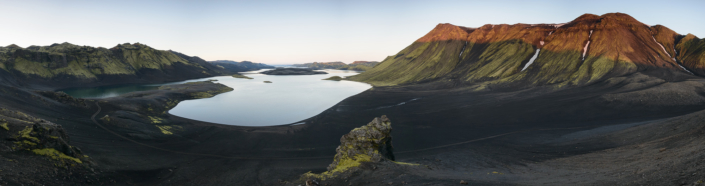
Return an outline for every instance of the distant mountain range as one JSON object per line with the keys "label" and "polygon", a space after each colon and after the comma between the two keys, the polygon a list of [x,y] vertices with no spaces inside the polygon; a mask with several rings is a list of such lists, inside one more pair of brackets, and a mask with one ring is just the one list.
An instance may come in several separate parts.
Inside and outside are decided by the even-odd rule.
{"label": "distant mountain range", "polygon": [[374,61],[354,61],[353,63],[349,64],[349,65],[342,62],[318,62],[299,64],[295,64],[292,66],[299,67],[304,67],[316,70],[325,69],[329,69],[350,70],[365,71],[370,69],[379,63],[380,62]]}
{"label": "distant mountain range", "polygon": [[261,63],[254,63],[250,61],[244,61],[240,62],[228,60],[217,60],[215,61],[207,61],[210,62],[210,63],[222,68],[230,71],[239,72],[255,70],[264,69],[274,68],[276,67],[268,65]]}
{"label": "distant mountain range", "polygon": [[139,43],[132,44],[128,43],[118,45],[109,49],[100,47],[81,46],[68,43],[64,43],[47,46],[32,46],[25,48],[14,45],[10,45],[6,47],[0,47],[0,84],[10,84],[16,86],[43,89],[57,89],[80,86],[95,86],[134,83],[155,83],[176,81],[220,75],[229,75],[239,72],[262,68],[266,65],[243,62],[232,68],[228,65],[224,65],[220,63],[210,63],[196,56],[190,56],[173,51],[158,50]]}
{"label": "distant mountain range", "polygon": [[369,83],[380,86],[433,83],[443,87],[474,86],[478,89],[484,89],[488,87],[527,87],[541,85],[569,86],[590,84],[613,77],[621,76],[637,72],[651,72],[668,76],[696,75],[705,77],[705,40],[699,39],[693,35],[681,35],[664,26],[658,25],[652,26],[641,23],[627,14],[617,13],[611,13],[600,16],[591,14],[583,15],[568,23],[562,24],[536,24],[492,25],[488,24],[478,28],[471,28],[446,24],[439,24],[427,34],[393,56],[389,56],[377,66],[350,79]]}

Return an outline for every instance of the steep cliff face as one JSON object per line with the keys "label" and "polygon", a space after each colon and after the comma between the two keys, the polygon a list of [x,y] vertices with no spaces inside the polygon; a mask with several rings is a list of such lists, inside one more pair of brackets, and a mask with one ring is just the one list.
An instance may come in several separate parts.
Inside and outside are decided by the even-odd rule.
{"label": "steep cliff face", "polygon": [[[481,82],[491,82],[495,84],[518,83],[522,85],[582,85],[610,77],[619,76],[649,69],[660,69],[690,73],[680,67],[675,56],[678,48],[677,34],[664,26],[648,26],[626,14],[611,13],[600,16],[585,14],[566,24],[541,24],[487,25],[477,28],[469,28],[446,24],[440,24],[430,32],[394,56],[390,56],[374,68],[362,74],[352,77],[353,80],[368,82],[379,86],[411,84],[429,82],[449,82],[457,84],[467,84]],[[692,58],[703,59],[694,54],[686,54]]]}
{"label": "steep cliff face", "polygon": [[168,51],[157,50],[145,45],[137,43],[133,44],[125,43],[109,49],[75,45],[68,43],[62,43],[49,46],[33,46],[22,48],[15,45],[0,48],[0,70],[25,85],[38,85],[52,87],[76,86],[76,82],[96,85],[122,83],[137,82],[145,83],[178,80],[193,78],[205,77],[222,74],[217,67],[205,62],[201,63],[184,58],[189,56]]}

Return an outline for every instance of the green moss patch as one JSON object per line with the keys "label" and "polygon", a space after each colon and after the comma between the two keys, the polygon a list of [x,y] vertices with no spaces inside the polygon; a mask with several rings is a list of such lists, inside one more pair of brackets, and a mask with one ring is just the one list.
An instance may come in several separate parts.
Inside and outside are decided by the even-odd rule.
{"label": "green moss patch", "polygon": [[225,86],[224,86],[216,90],[201,92],[190,93],[190,96],[196,99],[208,98],[213,97],[218,94],[231,91],[235,89]]}
{"label": "green moss patch", "polygon": [[344,172],[351,169],[351,168],[358,167],[360,166],[362,162],[369,162],[371,158],[370,156],[363,154],[357,154],[355,157],[351,158],[342,158],[334,170],[324,172],[320,174],[317,174],[310,172],[303,174],[303,177],[316,178],[323,180],[334,177],[336,174]]}
{"label": "green moss patch", "polygon": [[48,78],[52,77],[55,75],[51,71],[44,67],[44,64],[40,63],[33,62],[20,57],[19,57],[15,59],[14,69],[21,72],[21,73],[30,75],[36,75],[41,77]]}
{"label": "green moss patch", "polygon": [[215,96],[215,95],[208,92],[195,92],[197,93],[192,93],[190,94],[192,97],[197,99],[208,98]]}
{"label": "green moss patch", "polygon": [[106,122],[110,122],[111,120],[111,118],[107,115],[104,116],[99,119]]}
{"label": "green moss patch", "polygon": [[179,126],[171,125],[173,126],[167,125],[156,125],[157,129],[158,127],[162,133],[166,135],[173,135],[175,131],[184,129],[180,126]]}
{"label": "green moss patch", "polygon": [[161,118],[153,116],[148,116],[148,117],[151,122],[152,123],[157,124],[165,122],[165,120]]}
{"label": "green moss patch", "polygon": [[50,157],[51,159],[58,160],[69,160],[73,161],[77,163],[82,163],[82,161],[80,159],[69,156],[52,148],[45,148],[43,149],[35,149],[31,150],[34,154]]}
{"label": "green moss patch", "polygon": [[8,131],[10,130],[8,126],[8,123],[2,123],[4,124],[0,124],[0,127]]}
{"label": "green moss patch", "polygon": [[22,130],[18,132],[18,138],[22,138],[27,139],[34,142],[38,142],[41,141],[37,138],[30,135],[33,130],[34,129],[30,126],[27,126]]}
{"label": "green moss patch", "polygon": [[37,144],[33,142],[27,140],[23,140],[23,141],[16,142],[14,143],[20,147],[18,148],[28,148],[34,146],[38,145]]}
{"label": "green moss patch", "polygon": [[411,163],[403,162],[402,162],[392,161],[396,164],[402,165],[415,166],[419,166],[420,164]]}

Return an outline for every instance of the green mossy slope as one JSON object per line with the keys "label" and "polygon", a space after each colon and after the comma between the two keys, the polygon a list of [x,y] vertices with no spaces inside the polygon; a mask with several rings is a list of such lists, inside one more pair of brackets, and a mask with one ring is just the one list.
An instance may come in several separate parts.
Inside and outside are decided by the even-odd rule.
{"label": "green mossy slope", "polygon": [[458,70],[460,79],[464,81],[472,82],[497,79],[511,76],[521,71],[522,68],[534,54],[536,50],[536,48],[530,44],[524,42],[520,40],[511,40],[507,41],[497,42],[486,44],[469,43],[462,55],[462,62]]}
{"label": "green mossy slope", "polygon": [[467,28],[446,24],[442,24],[394,56],[390,56],[373,68],[349,79],[368,83],[378,86],[387,86],[421,84],[429,88],[436,88],[466,86],[478,86],[479,90],[488,85],[498,87],[528,87],[546,85],[555,85],[559,87],[594,83],[609,77],[621,76],[640,71],[660,71],[664,73],[687,72],[678,67],[677,61],[697,75],[705,76],[705,41],[691,35],[683,37],[663,26],[648,26],[626,14],[610,13],[601,16],[586,14],[566,24],[546,24],[486,25],[480,28]]}
{"label": "green mossy slope", "polygon": [[[80,46],[66,43],[47,46],[33,46],[22,48],[15,45],[0,48],[0,67],[18,79],[39,79],[45,81],[59,81],[80,80],[84,82],[93,82],[100,81],[101,77],[111,75],[125,77],[140,77],[145,76],[140,72],[149,71],[153,77],[162,74],[177,74],[172,72],[177,65],[183,66],[176,73],[194,76],[202,76],[217,75],[223,73],[212,69],[219,69],[214,66],[210,67],[203,66],[212,64],[192,62],[170,51],[157,50],[146,45],[137,43],[133,44],[126,43],[118,45],[110,49],[99,47]],[[153,73],[159,70],[163,73]]]}
{"label": "green mossy slope", "polygon": [[450,41],[418,42],[414,43],[394,56],[390,56],[372,69],[361,74],[351,77],[352,80],[367,82],[377,86],[387,86],[408,84],[436,80],[460,80],[464,82],[474,82],[492,80],[508,77],[517,74],[535,53],[535,47],[520,40],[511,40],[484,44],[461,41]]}
{"label": "green mossy slope", "polygon": [[529,66],[526,70],[515,76],[502,80],[505,81],[517,81],[522,79],[529,84],[540,85],[553,84],[562,85],[577,85],[590,83],[603,78],[609,74],[617,76],[634,72],[638,69],[635,64],[627,62],[619,61],[600,56],[587,56],[583,62],[580,52],[573,51],[555,52],[547,50],[541,50],[538,57],[533,64]]}
{"label": "green mossy slope", "polygon": [[689,34],[682,38],[676,45],[677,55],[677,59],[682,65],[693,73],[700,76],[705,76],[705,39],[698,39],[695,35]]}
{"label": "green mossy slope", "polygon": [[583,62],[580,51],[571,51],[555,52],[548,50],[541,50],[534,62],[523,71],[522,69],[536,52],[536,48],[530,44],[519,40],[511,40],[484,44],[468,42],[461,55],[458,48],[463,48],[460,41],[444,41],[424,43],[415,43],[403,50],[397,56],[390,56],[372,70],[350,78],[353,80],[367,82],[377,86],[387,86],[420,83],[430,80],[445,81],[458,81],[465,83],[487,82],[493,84],[516,82],[532,85],[577,85],[594,82],[608,75],[622,75],[635,72],[638,65],[601,56],[587,56]]}
{"label": "green mossy slope", "polygon": [[415,42],[394,56],[390,56],[373,68],[361,74],[352,77],[352,80],[367,82],[377,86],[387,86],[396,85],[433,80],[444,76],[452,72],[459,61],[459,54],[465,44],[465,41],[436,41],[434,42]]}

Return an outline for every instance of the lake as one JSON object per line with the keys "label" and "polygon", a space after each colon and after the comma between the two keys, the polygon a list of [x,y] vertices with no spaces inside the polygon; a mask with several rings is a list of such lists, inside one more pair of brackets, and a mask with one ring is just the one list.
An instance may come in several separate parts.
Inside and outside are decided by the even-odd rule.
{"label": "lake", "polygon": [[[260,74],[262,70],[240,73],[255,79],[248,79],[234,78],[230,76],[221,76],[177,82],[168,84],[181,83],[214,79],[218,82],[234,89],[233,91],[217,95],[211,98],[182,101],[168,113],[178,116],[196,120],[229,125],[248,126],[266,126],[290,124],[312,117],[331,107],[346,98],[371,88],[369,84],[349,81],[337,81],[321,80],[333,76],[351,76],[359,73],[355,71],[337,70],[322,70],[330,74],[306,75],[268,75]],[[62,90],[75,97],[94,98],[101,98],[119,95],[132,90],[146,90],[155,89],[163,84],[156,84],[152,85],[134,85]],[[269,80],[273,83],[263,83]]]}

